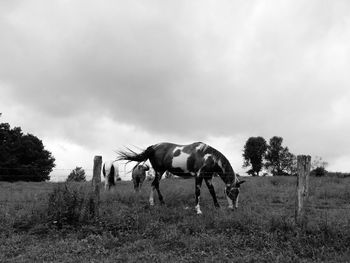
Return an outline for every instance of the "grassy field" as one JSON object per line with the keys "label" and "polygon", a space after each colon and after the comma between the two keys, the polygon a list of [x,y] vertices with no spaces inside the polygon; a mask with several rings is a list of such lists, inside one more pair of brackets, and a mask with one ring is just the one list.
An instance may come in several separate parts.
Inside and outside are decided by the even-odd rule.
{"label": "grassy field", "polygon": [[57,183],[10,183],[0,182],[0,262],[172,262],[350,262],[350,178],[310,178],[310,196],[305,220],[301,226],[295,225],[294,218],[296,178],[288,177],[246,178],[247,182],[242,185],[239,210],[228,211],[221,180],[215,177],[214,184],[221,205],[221,209],[215,209],[210,194],[204,184],[202,188],[201,206],[203,215],[196,215],[193,208],[194,202],[194,180],[170,179],[162,180],[161,189],[167,205],[149,207],[148,200],[150,182],[146,181],[139,196],[134,194],[131,182],[118,182],[117,189],[113,192],[101,191],[100,218],[93,217],[93,204],[89,194],[89,183],[66,185]]}

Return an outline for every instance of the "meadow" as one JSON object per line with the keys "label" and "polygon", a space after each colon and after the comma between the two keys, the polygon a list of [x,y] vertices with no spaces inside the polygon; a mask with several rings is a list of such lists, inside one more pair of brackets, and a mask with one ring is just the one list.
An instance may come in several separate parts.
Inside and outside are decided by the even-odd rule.
{"label": "meadow", "polygon": [[205,183],[202,187],[201,208],[204,215],[196,215],[194,209],[194,181],[190,179],[163,179],[160,185],[166,204],[161,207],[157,201],[154,207],[149,207],[148,200],[151,181],[146,181],[140,193],[135,195],[131,182],[126,181],[118,182],[115,190],[107,193],[102,187],[99,217],[96,217],[89,189],[91,183],[75,183],[68,185],[61,183],[12,183],[0,182],[0,262],[242,262],[350,262],[350,178],[326,177],[322,178],[310,177],[310,194],[305,218],[301,225],[295,225],[294,216],[296,189],[296,177],[262,177],[260,178],[244,178],[248,181],[242,185],[239,207],[236,211],[227,210],[227,202],[224,195],[224,185],[218,177],[213,180],[221,208],[215,209]]}

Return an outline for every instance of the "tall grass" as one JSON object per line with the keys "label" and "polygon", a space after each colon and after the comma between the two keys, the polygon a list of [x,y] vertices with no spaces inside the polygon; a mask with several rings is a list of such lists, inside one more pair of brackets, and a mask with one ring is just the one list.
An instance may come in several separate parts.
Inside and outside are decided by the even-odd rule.
{"label": "tall grass", "polygon": [[[194,211],[194,180],[165,179],[161,181],[161,189],[166,203],[163,207],[157,203],[153,208],[148,205],[150,182],[145,183],[140,193],[136,195],[130,182],[118,182],[116,190],[109,192],[101,191],[100,218],[95,218],[88,183],[68,185],[23,183],[17,184],[0,183],[0,232],[3,241],[0,245],[0,261],[20,261],[24,259],[31,261],[96,261],[113,262],[117,261],[146,262],[195,262],[206,261],[211,262],[254,261],[261,262],[330,261],[337,262],[349,260],[350,254],[350,215],[349,198],[350,178],[311,178],[311,190],[305,222],[301,227],[294,224],[294,214],[296,179],[287,177],[266,178],[246,178],[247,182],[242,187],[239,209],[234,211],[228,210],[224,194],[224,186],[217,178],[213,182],[222,208],[215,209],[208,190],[203,184],[201,202],[203,216],[197,216]],[[22,247],[11,254],[13,247]],[[327,199],[327,207],[323,204]]]}

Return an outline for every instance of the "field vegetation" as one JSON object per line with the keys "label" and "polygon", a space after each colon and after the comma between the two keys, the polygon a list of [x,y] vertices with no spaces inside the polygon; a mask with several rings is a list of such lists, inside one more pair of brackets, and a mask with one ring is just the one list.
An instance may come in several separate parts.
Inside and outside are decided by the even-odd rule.
{"label": "field vegetation", "polygon": [[297,262],[350,262],[350,178],[325,177],[321,178],[312,177],[310,183],[310,196],[304,221],[300,226],[294,223],[296,177],[251,177],[242,186],[239,209],[235,211],[228,211],[222,183],[219,178],[215,178],[214,185],[221,205],[221,209],[214,208],[211,197],[205,185],[202,188],[201,206],[203,215],[196,215],[193,208],[194,202],[194,182],[190,179],[166,179],[161,181],[161,189],[166,203],[163,207],[157,203],[153,208],[148,205],[150,181],[145,182],[140,193],[136,196],[131,182],[118,182],[115,191],[106,192],[101,187],[101,202],[99,214],[97,218],[90,192],[90,182],[72,183],[19,182],[15,183],[0,182],[0,262],[122,262]]}

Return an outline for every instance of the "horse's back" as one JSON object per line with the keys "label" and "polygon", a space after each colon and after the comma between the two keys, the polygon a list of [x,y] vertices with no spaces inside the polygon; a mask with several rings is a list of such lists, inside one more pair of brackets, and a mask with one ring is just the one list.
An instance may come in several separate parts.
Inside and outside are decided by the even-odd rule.
{"label": "horse's back", "polygon": [[167,142],[163,142],[153,146],[153,154],[150,159],[152,165],[155,169],[161,173],[168,171],[179,176],[184,177],[194,176],[195,173],[200,169],[203,164],[204,160],[203,159],[206,151],[212,147],[202,142],[193,142],[195,143],[181,145]]}

